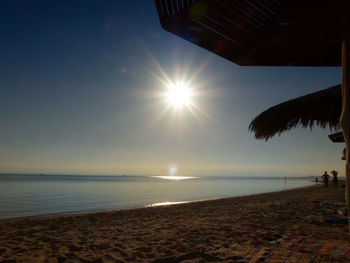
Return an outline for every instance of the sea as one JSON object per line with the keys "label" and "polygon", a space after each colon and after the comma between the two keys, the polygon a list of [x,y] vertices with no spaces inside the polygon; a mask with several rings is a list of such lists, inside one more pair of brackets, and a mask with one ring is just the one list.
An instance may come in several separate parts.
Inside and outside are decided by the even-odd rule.
{"label": "sea", "polygon": [[265,177],[193,176],[113,176],[55,175],[1,174],[0,179],[0,220],[28,217],[38,217],[62,214],[70,214],[150,206],[169,205],[188,202],[254,194],[284,190],[315,184],[310,177],[301,178]]}

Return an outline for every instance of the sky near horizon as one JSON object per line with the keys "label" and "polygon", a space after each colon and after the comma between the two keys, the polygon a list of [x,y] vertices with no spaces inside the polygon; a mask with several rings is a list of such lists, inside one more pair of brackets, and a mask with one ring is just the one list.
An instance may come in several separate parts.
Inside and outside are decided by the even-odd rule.
{"label": "sky near horizon", "polygon": [[[160,25],[154,1],[65,1],[31,1],[5,0],[0,4],[0,173],[27,173],[159,175],[167,174],[170,166],[177,166],[177,175],[218,175],[289,176],[320,175],[326,170],[338,169],[340,176],[344,175],[345,162],[340,159],[344,144],[334,144],[328,139],[329,129],[316,128],[311,131],[299,128],[274,137],[267,142],[256,140],[253,134],[248,132],[249,123],[262,111],[278,103],[341,83],[341,67],[241,67],[198,47],[163,30]],[[173,82],[180,80],[188,82],[195,92],[193,99],[194,108],[178,110],[169,107],[161,95],[168,89],[164,83],[168,79]]]}

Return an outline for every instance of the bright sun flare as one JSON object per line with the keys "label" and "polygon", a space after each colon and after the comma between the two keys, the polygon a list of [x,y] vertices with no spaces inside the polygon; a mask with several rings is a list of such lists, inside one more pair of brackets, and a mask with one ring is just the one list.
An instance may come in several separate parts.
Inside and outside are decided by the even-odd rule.
{"label": "bright sun flare", "polygon": [[179,83],[177,84],[173,84],[169,86],[169,90],[166,95],[166,97],[170,105],[176,108],[181,108],[184,106],[189,106],[191,103],[191,99],[192,95],[190,90],[186,85]]}

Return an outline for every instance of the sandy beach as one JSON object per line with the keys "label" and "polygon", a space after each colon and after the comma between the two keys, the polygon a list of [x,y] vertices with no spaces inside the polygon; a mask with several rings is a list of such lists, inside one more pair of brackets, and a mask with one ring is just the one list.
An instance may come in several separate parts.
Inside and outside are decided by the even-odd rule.
{"label": "sandy beach", "polygon": [[[51,217],[11,220],[0,222],[0,263],[21,262],[101,262],[105,263],[112,262],[347,262],[347,254],[342,250],[350,240],[346,224],[338,224],[324,223],[325,219],[339,216],[337,210],[344,208],[344,187],[335,188],[332,184],[327,189],[320,184],[314,186],[272,193],[213,200],[159,207],[154,207]],[[344,245],[334,253],[328,248],[317,248],[325,241]],[[321,240],[310,249],[299,245],[313,240]]]}

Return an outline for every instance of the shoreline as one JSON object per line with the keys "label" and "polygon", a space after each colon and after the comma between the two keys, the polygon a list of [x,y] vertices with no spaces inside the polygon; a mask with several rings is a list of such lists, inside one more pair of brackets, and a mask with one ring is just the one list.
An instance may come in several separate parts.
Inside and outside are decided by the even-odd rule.
{"label": "shoreline", "polygon": [[[24,181],[20,178],[10,176],[0,182],[5,191],[0,194],[0,201],[2,205],[0,211],[0,221],[29,218],[76,214],[92,212],[134,208],[143,207],[161,202],[190,202],[222,198],[290,189],[302,186],[315,184],[307,180],[295,178],[290,180],[286,184],[282,177],[278,180],[270,178],[271,181],[265,178],[247,178],[229,177],[222,179],[215,177],[201,178],[190,180],[168,180],[156,178],[136,179],[122,179],[114,177],[112,181],[99,177],[94,177],[90,180],[80,179],[72,176],[69,180],[54,176],[52,181],[37,177],[38,181],[32,181],[34,177]],[[47,187],[40,187],[41,183]],[[155,182],[154,188],[151,182]],[[70,179],[75,183],[70,183]]]}
{"label": "shoreline", "polygon": [[[217,200],[234,199],[234,198],[247,197],[258,195],[270,194],[275,193],[283,192],[293,190],[302,189],[311,187],[322,184],[318,182],[318,184],[299,187],[282,190],[273,191],[258,193],[242,195],[235,196],[221,197],[206,199],[190,201],[167,201],[149,205],[132,207],[127,208],[99,210],[83,211],[64,212],[35,215],[19,217],[0,219],[0,223],[4,222],[24,220],[52,218],[56,217],[75,216],[86,215],[98,213],[106,213],[111,212],[126,211],[135,209],[139,209],[157,207],[172,206],[177,205],[194,203],[201,202],[208,202]],[[159,205],[160,203],[172,203],[170,204]]]}
{"label": "shoreline", "polygon": [[[308,186],[274,192],[201,201],[167,206],[147,207],[80,214],[9,220],[0,222],[0,261],[9,262],[59,263],[64,262],[84,263],[139,262],[180,262],[181,257],[190,262],[208,262],[212,261],[229,262],[243,262],[255,249],[268,246],[270,250],[275,246],[268,243],[278,235],[291,234],[309,239],[338,240],[349,243],[348,226],[340,223],[332,225],[324,223],[324,219],[335,216],[335,208],[331,205],[316,200],[330,200],[336,202],[344,202],[344,191],[343,187],[335,188],[331,183],[328,188],[318,185]],[[304,260],[299,262],[347,262],[342,259],[322,255],[319,261],[314,259],[320,255],[309,252],[305,253],[290,247],[286,252],[289,256],[296,253]],[[311,256],[313,260],[304,259]],[[274,248],[280,252],[280,248]]]}

